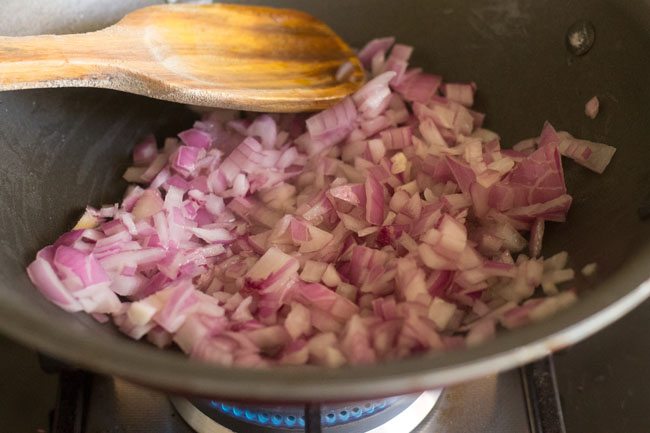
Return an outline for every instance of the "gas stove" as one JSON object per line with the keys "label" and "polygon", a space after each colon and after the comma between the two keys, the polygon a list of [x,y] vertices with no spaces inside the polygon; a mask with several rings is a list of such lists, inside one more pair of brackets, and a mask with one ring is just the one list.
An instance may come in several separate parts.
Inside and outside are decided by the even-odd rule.
{"label": "gas stove", "polygon": [[[504,375],[487,377],[476,381],[444,390],[429,391],[421,394],[345,404],[325,405],[319,408],[308,407],[306,416],[304,407],[250,406],[206,400],[189,400],[178,397],[170,397],[117,379],[83,373],[66,373],[61,376],[66,385],[61,388],[60,396],[66,395],[66,401],[59,400],[51,433],[85,432],[92,433],[116,432],[251,433],[329,432],[333,433],[380,432],[400,433],[415,432],[512,432],[523,433],[530,432],[523,391],[518,373],[512,372]],[[504,414],[495,417],[494,409],[497,404],[506,409]],[[459,407],[457,401],[467,401],[467,406]],[[313,423],[314,411],[320,423]],[[83,425],[83,429],[75,430],[76,425]],[[437,430],[441,425],[446,430]]]}
{"label": "gas stove", "polygon": [[422,394],[338,405],[283,408],[208,400],[187,400],[138,386],[117,378],[103,376],[77,370],[67,370],[50,362],[42,363],[49,374],[39,367],[36,354],[0,337],[0,372],[0,432],[79,433],[191,433],[197,431],[228,432],[339,432],[372,431],[384,425],[392,433],[411,431],[415,433],[569,433],[597,432],[619,433],[647,433],[650,429],[647,407],[650,400],[650,377],[647,366],[650,356],[650,338],[638,338],[640,330],[645,328],[650,312],[649,300],[617,323],[585,341],[554,356],[523,368]]}
{"label": "gas stove", "polygon": [[215,433],[317,433],[382,433],[426,433],[430,432],[451,433],[483,432],[488,433],[555,433],[563,430],[531,430],[521,371],[512,371],[444,389],[409,395],[351,403],[297,406],[250,405],[212,400],[199,400],[167,395],[115,378],[91,374],[83,371],[64,371],[59,374],[59,394],[49,433],[128,433],[135,432],[178,433],[206,432]]}

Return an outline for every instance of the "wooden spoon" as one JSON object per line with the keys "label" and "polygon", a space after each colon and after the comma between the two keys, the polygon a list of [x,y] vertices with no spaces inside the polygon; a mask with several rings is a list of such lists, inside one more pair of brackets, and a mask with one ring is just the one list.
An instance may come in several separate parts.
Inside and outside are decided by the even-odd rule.
{"label": "wooden spoon", "polygon": [[[128,15],[115,25],[99,31],[84,34],[0,37],[0,90],[57,87],[100,87],[135,93],[155,98],[196,105],[263,111],[288,112],[324,109],[357,89],[363,81],[364,72],[353,51],[327,25],[305,13],[287,9],[219,4],[207,5],[165,5],[143,8]],[[340,67],[347,63],[342,69],[349,71],[346,79],[338,80],[335,76]]]}

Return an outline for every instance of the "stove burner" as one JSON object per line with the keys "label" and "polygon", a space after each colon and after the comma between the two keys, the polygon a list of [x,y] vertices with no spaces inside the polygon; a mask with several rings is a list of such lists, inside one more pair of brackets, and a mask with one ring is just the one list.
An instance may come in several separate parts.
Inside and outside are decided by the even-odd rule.
{"label": "stove burner", "polygon": [[[243,407],[214,401],[210,401],[211,406],[225,414],[262,426],[269,426],[295,430],[300,430],[305,427],[304,407]],[[321,416],[321,426],[331,426],[344,424],[350,421],[362,419],[380,411],[393,404],[397,401],[398,397],[388,399],[364,402],[360,404],[331,405],[324,407]]]}
{"label": "stove burner", "polygon": [[[440,389],[417,394],[353,403],[323,405],[321,411],[321,424],[323,433],[409,433],[431,412],[440,395]],[[172,397],[171,402],[186,422],[199,433],[288,433],[305,431],[304,406],[244,406],[206,400],[190,400],[178,397]]]}

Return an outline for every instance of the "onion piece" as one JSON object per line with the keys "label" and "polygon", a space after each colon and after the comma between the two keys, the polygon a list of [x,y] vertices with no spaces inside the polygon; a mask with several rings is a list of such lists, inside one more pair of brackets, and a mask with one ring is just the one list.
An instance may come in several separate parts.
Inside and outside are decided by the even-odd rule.
{"label": "onion piece", "polygon": [[357,110],[354,103],[351,98],[346,98],[330,108],[307,119],[306,123],[307,129],[312,139],[316,142],[309,147],[309,154],[313,155],[319,153],[323,150],[343,140],[352,130],[357,117]]}
{"label": "onion piece", "polygon": [[590,263],[586,265],[581,269],[581,272],[584,276],[589,277],[593,275],[594,275],[597,270],[597,264],[595,263]]}
{"label": "onion piece", "polygon": [[450,100],[454,101],[466,106],[471,107],[474,103],[474,93],[476,89],[475,83],[463,84],[465,83],[447,83],[442,86],[442,91],[445,96]]}
{"label": "onion piece", "polygon": [[529,245],[529,252],[530,256],[534,258],[538,257],[541,252],[542,242],[544,231],[544,219],[541,218],[537,218],[531,227],[531,231]]}
{"label": "onion piece", "polygon": [[379,53],[386,53],[395,42],[395,37],[386,37],[382,38],[374,39],[369,42],[359,51],[357,55],[359,59],[362,63],[365,68],[368,69],[370,68],[370,63],[375,56]]}
{"label": "onion piece", "polygon": [[196,128],[192,128],[182,132],[177,135],[186,145],[191,147],[207,149],[211,146],[212,142],[212,137],[206,132]]}
{"label": "onion piece", "polygon": [[593,96],[585,105],[585,115],[591,119],[595,119],[597,116],[599,111],[599,107],[600,105],[599,100],[597,96]]}
{"label": "onion piece", "polygon": [[570,158],[579,164],[597,173],[602,174],[611,161],[616,150],[616,148],[607,145],[586,140],[576,139],[567,134],[565,134],[559,144],[559,148],[562,155]]}
{"label": "onion piece", "polygon": [[134,146],[133,153],[133,159],[134,165],[140,167],[147,166],[153,162],[156,157],[157,153],[157,146],[155,137],[153,134],[149,134],[140,142]]}

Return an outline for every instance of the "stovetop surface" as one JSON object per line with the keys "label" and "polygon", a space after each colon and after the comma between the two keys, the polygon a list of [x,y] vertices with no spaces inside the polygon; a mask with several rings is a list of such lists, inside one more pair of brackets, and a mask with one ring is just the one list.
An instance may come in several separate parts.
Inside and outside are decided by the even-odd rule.
{"label": "stovetop surface", "polygon": [[[567,433],[646,433],[650,431],[650,339],[644,336],[650,314],[650,300],[612,326],[581,343],[554,356]],[[416,431],[420,432],[453,433],[530,432],[519,371],[510,371],[497,376],[493,376],[448,388],[443,394],[435,410]],[[92,376],[84,433],[125,433],[156,432],[161,433],[192,432],[175,412],[166,397],[156,392],[138,387],[121,380],[99,376]],[[0,337],[0,372],[0,432],[46,432],[49,424],[48,416],[55,403],[57,377],[41,371],[35,353]]]}
{"label": "stovetop surface", "polygon": [[[493,376],[451,388],[444,392],[435,409],[414,432],[419,433],[440,432],[449,433],[466,433],[471,432],[494,433],[529,433],[525,405],[517,371],[513,371],[503,375]],[[192,431],[175,411],[166,397],[156,392],[138,387],[118,379],[95,376],[93,381],[85,433],[118,433],[126,432],[191,433]],[[514,399],[512,393],[518,394]]]}

